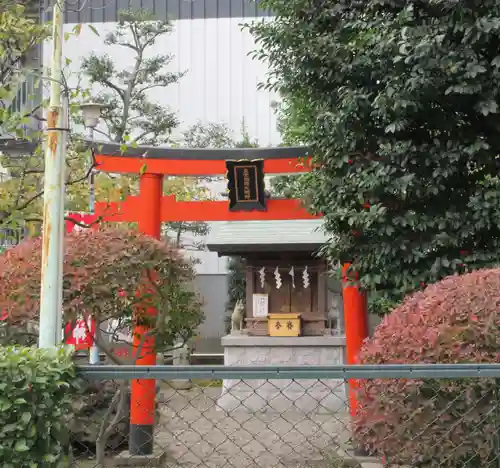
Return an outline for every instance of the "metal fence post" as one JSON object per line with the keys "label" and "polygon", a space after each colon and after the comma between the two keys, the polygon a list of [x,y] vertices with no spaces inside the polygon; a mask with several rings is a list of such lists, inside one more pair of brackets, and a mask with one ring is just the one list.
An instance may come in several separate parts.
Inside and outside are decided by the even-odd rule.
{"label": "metal fence post", "polygon": [[495,409],[494,413],[495,417],[495,441],[496,449],[495,453],[496,461],[497,468],[500,468],[500,378],[495,378]]}

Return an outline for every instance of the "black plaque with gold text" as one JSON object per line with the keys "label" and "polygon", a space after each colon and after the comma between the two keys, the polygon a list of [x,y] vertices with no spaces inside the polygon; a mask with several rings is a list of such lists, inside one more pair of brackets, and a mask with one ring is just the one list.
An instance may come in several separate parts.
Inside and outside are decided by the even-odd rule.
{"label": "black plaque with gold text", "polygon": [[230,211],[250,211],[254,210],[261,211],[266,211],[264,175],[264,160],[260,159],[258,160],[237,160],[239,161],[230,160],[226,161],[228,183],[229,195],[229,207]]}

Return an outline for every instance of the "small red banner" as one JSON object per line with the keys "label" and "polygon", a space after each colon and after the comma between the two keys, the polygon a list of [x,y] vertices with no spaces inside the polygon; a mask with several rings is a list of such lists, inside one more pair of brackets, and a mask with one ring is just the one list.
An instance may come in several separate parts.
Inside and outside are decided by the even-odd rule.
{"label": "small red banner", "polygon": [[71,323],[68,323],[65,328],[66,344],[74,346],[76,350],[81,350],[90,348],[93,344],[96,326],[95,320],[89,317],[88,319],[78,319],[75,321],[73,329],[71,329]]}

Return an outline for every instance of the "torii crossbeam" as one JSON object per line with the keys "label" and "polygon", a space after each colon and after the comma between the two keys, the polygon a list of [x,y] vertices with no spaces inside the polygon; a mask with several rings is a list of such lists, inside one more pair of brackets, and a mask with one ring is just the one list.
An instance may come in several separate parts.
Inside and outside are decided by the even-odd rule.
{"label": "torii crossbeam", "polygon": [[[121,154],[119,145],[105,144],[96,148],[97,170],[112,173],[125,173],[142,174],[148,179],[161,180],[164,175],[193,177],[225,175],[227,171],[226,160],[251,160],[264,159],[264,173],[269,174],[291,174],[311,171],[311,159],[303,147],[289,148],[213,149],[195,149],[131,148]],[[299,200],[287,199],[267,200],[267,211],[239,212],[229,212],[227,201],[177,201],[173,195],[161,197],[160,207],[160,222],[197,221],[228,221],[310,219],[317,217],[308,212]],[[140,218],[148,215],[145,203],[150,202],[150,196],[144,194],[145,187],[141,185],[141,194],[137,197],[130,196],[120,203],[96,203],[96,212],[104,221],[123,222],[140,222]]]}

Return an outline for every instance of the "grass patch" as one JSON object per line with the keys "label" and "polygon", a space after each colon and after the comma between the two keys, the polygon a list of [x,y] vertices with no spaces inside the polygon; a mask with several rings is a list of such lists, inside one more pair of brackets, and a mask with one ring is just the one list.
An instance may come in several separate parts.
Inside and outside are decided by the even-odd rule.
{"label": "grass patch", "polygon": [[203,388],[207,387],[211,387],[218,388],[222,387],[223,382],[219,379],[192,379],[192,382],[194,386],[203,387]]}
{"label": "grass patch", "polygon": [[[216,379],[190,379],[193,388],[221,388],[223,383],[222,380]],[[175,388],[175,384],[174,381],[168,380],[162,380],[162,386],[164,385],[167,387]]]}

